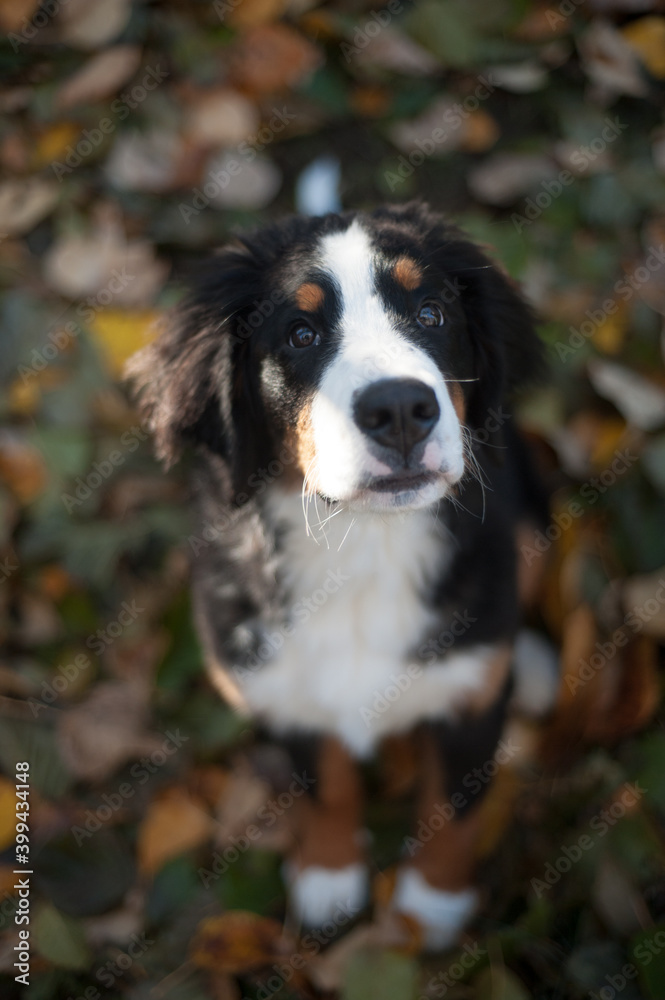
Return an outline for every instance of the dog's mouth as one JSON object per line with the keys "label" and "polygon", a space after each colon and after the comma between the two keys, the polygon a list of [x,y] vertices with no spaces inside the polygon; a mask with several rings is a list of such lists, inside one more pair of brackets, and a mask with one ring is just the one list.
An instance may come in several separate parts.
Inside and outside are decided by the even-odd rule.
{"label": "dog's mouth", "polygon": [[435,482],[439,477],[434,472],[420,473],[405,472],[399,475],[372,478],[366,485],[365,489],[372,492],[397,494],[409,491],[410,492],[418,490]]}

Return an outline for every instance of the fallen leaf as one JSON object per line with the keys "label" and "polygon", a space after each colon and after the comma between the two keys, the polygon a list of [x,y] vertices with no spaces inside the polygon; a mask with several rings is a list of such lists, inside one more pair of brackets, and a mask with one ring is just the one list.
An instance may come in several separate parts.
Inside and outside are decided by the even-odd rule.
{"label": "fallen leaf", "polygon": [[401,121],[390,130],[390,137],[397,147],[407,154],[417,150],[433,156],[445,156],[456,150],[483,151],[495,143],[499,135],[498,127],[492,118],[487,113],[480,109],[464,117],[455,110],[459,103],[452,95],[440,95],[419,117],[409,120]]}
{"label": "fallen leaf", "polygon": [[191,947],[191,958],[197,966],[214,971],[238,974],[280,961],[295,951],[295,943],[284,932],[282,925],[277,921],[249,912],[237,910],[222,915],[204,920],[199,926]]}
{"label": "fallen leaf", "polygon": [[36,139],[33,150],[33,159],[36,169],[48,166],[55,160],[60,160],[68,153],[69,149],[78,139],[81,132],[80,125],[72,121],[61,121],[47,127]]}
{"label": "fallen leaf", "polygon": [[211,837],[214,827],[214,822],[207,812],[203,801],[195,798],[184,788],[176,786],[152,801],[140,825],[138,836],[137,851],[140,870],[149,877],[155,875],[167,861],[202,844]]}
{"label": "fallen leaf", "polygon": [[19,433],[4,429],[0,434],[0,481],[4,482],[21,503],[29,504],[44,491],[48,481],[48,473],[42,454]]}
{"label": "fallen leaf", "polygon": [[0,30],[8,34],[14,32],[19,32],[24,25],[25,21],[30,21],[40,6],[40,0],[0,0]]}
{"label": "fallen leaf", "polygon": [[469,172],[467,182],[471,194],[480,201],[495,205],[506,205],[528,194],[544,181],[552,180],[556,175],[556,166],[549,157],[538,154],[526,154],[498,153],[488,158],[480,165]]}
{"label": "fallen leaf", "polygon": [[58,744],[62,756],[70,772],[77,778],[88,781],[102,781],[125,762],[151,753],[160,748],[163,741],[148,731],[149,715],[149,683],[141,681],[123,681],[115,680],[98,684],[84,701],[60,714],[57,723]]}
{"label": "fallen leaf", "polygon": [[625,93],[637,97],[645,97],[649,89],[641,71],[636,52],[618,30],[608,22],[601,19],[594,21],[578,43],[583,68],[590,80],[603,90],[611,94]]}
{"label": "fallen leaf", "polygon": [[[45,256],[43,266],[45,279],[52,288],[62,295],[73,299],[91,297],[88,303],[95,320],[112,305],[114,310],[120,307],[134,307],[140,309],[152,304],[167,277],[169,265],[157,259],[152,244],[143,240],[127,240],[117,221],[99,221],[87,234],[63,236],[56,241]],[[142,313],[137,320],[142,325],[148,320],[148,313]]]}
{"label": "fallen leaf", "polygon": [[109,370],[116,378],[120,378],[127,359],[135,353],[138,348],[143,346],[156,336],[156,324],[160,314],[154,310],[123,311],[116,309],[107,309],[96,313],[90,324],[90,329],[97,344],[99,344],[106,359]]}
{"label": "fallen leaf", "polygon": [[243,2],[232,7],[228,15],[228,21],[234,28],[244,30],[260,25],[276,21],[280,18],[290,5],[290,0],[243,0]]}
{"label": "fallen leaf", "polygon": [[473,980],[474,1000],[529,1000],[530,995],[518,977],[510,970],[501,965],[493,963],[490,967],[485,969]]}
{"label": "fallen leaf", "polygon": [[431,53],[408,36],[390,25],[370,38],[365,46],[361,48],[354,46],[353,35],[349,36],[347,44],[351,45],[353,50],[350,55],[354,62],[389,70],[394,72],[417,76],[428,76],[440,71],[442,65]]}
{"label": "fallen leaf", "polygon": [[21,235],[30,231],[50,213],[56,205],[59,196],[58,183],[35,178],[30,178],[23,180],[8,180],[0,183],[0,233],[6,236]]}
{"label": "fallen leaf", "polygon": [[86,968],[91,963],[91,956],[86,945],[83,930],[80,922],[65,915],[50,904],[43,904],[32,918],[30,941],[37,952],[57,967],[77,970]]}
{"label": "fallen leaf", "polygon": [[[659,640],[665,639],[665,566],[651,574],[631,576],[622,583],[622,604],[626,613],[631,613],[636,617],[640,627],[640,631]],[[658,599],[655,594],[662,595]]]}
{"label": "fallen leaf", "polygon": [[320,65],[322,57],[318,49],[293,28],[281,23],[258,25],[241,38],[235,51],[232,66],[232,77],[238,86],[252,94],[261,95],[296,87]]}
{"label": "fallen leaf", "polygon": [[601,920],[617,937],[624,938],[638,931],[641,927],[648,926],[650,919],[649,913],[641,893],[627,874],[609,855],[605,855],[600,860],[595,876],[591,894],[591,900],[594,910]]}
{"label": "fallen leaf", "polygon": [[621,29],[621,34],[632,50],[636,52],[642,62],[653,76],[659,79],[665,78],[665,18],[658,16],[646,16],[631,22]]}
{"label": "fallen leaf", "polygon": [[0,776],[0,852],[4,852],[6,848],[13,844],[16,836],[16,805],[17,801],[15,784]]}
{"label": "fallen leaf", "polygon": [[175,186],[179,176],[181,162],[185,154],[185,149],[182,138],[174,131],[156,127],[143,132],[132,130],[123,132],[116,140],[107,159],[104,170],[110,182],[117,188],[132,191],[145,191],[151,193],[165,192]]}
{"label": "fallen leaf", "polygon": [[106,0],[102,5],[96,0],[68,0],[67,4],[61,4],[58,11],[58,21],[61,40],[67,44],[83,49],[94,49],[114,39],[125,27],[131,15],[131,0]]}
{"label": "fallen leaf", "polygon": [[[255,210],[262,209],[272,202],[282,184],[282,172],[272,161],[265,158],[245,159],[230,150],[214,157],[209,163],[207,173],[213,176],[224,176],[229,178],[225,184],[217,184],[209,202],[212,206],[224,209],[236,209],[241,208]],[[234,168],[240,162],[240,171],[231,172]]]}
{"label": "fallen leaf", "polygon": [[593,357],[587,364],[590,381],[598,394],[612,402],[629,423],[642,430],[653,430],[665,423],[665,390],[636,372],[616,363]]}
{"label": "fallen leaf", "polygon": [[488,73],[494,84],[504,90],[515,93],[530,93],[546,86],[549,78],[547,70],[538,62],[534,60],[526,60],[520,63],[512,63],[500,65],[495,65],[489,68]]}
{"label": "fallen leaf", "polygon": [[116,93],[118,89],[134,76],[140,65],[142,51],[139,45],[124,44],[111,47],[91,57],[82,67],[59,86],[54,99],[55,107],[61,110],[70,108],[82,103],[95,103],[103,100]]}
{"label": "fallen leaf", "polygon": [[186,114],[185,125],[188,136],[194,141],[203,145],[218,146],[236,146],[249,139],[257,131],[260,121],[259,113],[254,103],[241,94],[228,88],[202,94],[190,104]]}

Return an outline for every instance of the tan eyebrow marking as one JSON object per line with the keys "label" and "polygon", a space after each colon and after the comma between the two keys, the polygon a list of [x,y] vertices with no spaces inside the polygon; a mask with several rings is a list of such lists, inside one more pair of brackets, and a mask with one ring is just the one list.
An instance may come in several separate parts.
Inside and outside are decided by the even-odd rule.
{"label": "tan eyebrow marking", "polygon": [[465,421],[466,414],[465,409],[465,401],[463,391],[458,381],[450,381],[448,384],[449,393],[455,412],[461,424]]}
{"label": "tan eyebrow marking", "polygon": [[395,280],[404,287],[407,291],[411,291],[418,287],[422,280],[422,272],[419,266],[414,260],[407,256],[401,256],[395,263],[392,268],[392,274]]}
{"label": "tan eyebrow marking", "polygon": [[297,306],[304,311],[314,312],[322,307],[325,295],[324,289],[311,281],[300,286],[297,291],[295,298]]}

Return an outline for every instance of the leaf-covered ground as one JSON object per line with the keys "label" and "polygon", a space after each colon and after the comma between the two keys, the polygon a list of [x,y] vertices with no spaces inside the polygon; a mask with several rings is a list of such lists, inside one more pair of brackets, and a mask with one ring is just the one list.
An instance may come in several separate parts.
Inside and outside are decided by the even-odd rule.
{"label": "leaf-covered ground", "polygon": [[[516,0],[391,0],[386,6],[353,0],[189,0],[0,0],[0,280],[2,284],[0,479],[0,971],[2,996],[46,1000],[219,1000],[332,997],[359,1000],[665,997],[665,749],[658,670],[665,633],[665,386],[662,325],[665,312],[665,20],[660,3],[643,0],[562,0],[549,5]],[[564,677],[554,717],[537,727],[522,722],[512,735],[521,752],[502,767],[487,803],[483,912],[457,950],[420,958],[417,928],[392,947],[381,924],[394,864],[409,842],[410,757],[396,752],[370,771],[375,920],[341,917],[318,936],[301,938],[287,918],[279,870],[297,787],[279,750],[262,742],[211,693],[190,619],[186,564],[197,543],[188,520],[183,470],[163,476],[119,378],[124,359],[150,336],[152,320],[176,297],[178,279],[237,227],[313,204],[306,168],[324,156],[347,208],[423,196],[492,248],[536,304],[552,365],[551,383],[523,403],[519,419],[537,447],[553,494],[553,522],[522,552],[523,568],[549,567],[531,622],[561,650]],[[22,931],[30,927],[30,985],[18,983]],[[16,890],[16,869],[30,871],[29,924],[19,923],[26,904]],[[16,825],[29,803],[29,837]]]}

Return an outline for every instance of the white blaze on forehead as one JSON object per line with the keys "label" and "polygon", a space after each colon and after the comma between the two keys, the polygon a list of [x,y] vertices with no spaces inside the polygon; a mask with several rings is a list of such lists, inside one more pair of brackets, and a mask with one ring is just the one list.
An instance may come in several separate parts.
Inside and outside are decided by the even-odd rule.
{"label": "white blaze on forehead", "polygon": [[426,467],[437,471],[444,461],[449,465],[463,463],[459,424],[444,379],[434,360],[398,330],[398,321],[380,297],[376,288],[376,275],[382,261],[368,234],[356,219],[346,230],[322,237],[317,257],[321,267],[334,283],[340,303],[339,348],[327,369],[312,404],[312,420],[317,458],[317,477],[320,489],[332,497],[348,495],[366,476],[387,474],[392,470],[370,453],[367,439],[353,421],[353,407],[357,391],[382,378],[415,378],[430,386],[436,394],[442,414],[426,451]]}

